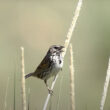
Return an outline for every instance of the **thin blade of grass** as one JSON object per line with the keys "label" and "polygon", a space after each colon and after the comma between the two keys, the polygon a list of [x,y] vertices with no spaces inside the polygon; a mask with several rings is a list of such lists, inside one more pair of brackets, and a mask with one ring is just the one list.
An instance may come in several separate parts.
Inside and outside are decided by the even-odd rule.
{"label": "thin blade of grass", "polygon": [[28,110],[30,110],[30,87],[28,90]]}
{"label": "thin blade of grass", "polygon": [[104,85],[104,89],[103,90],[101,102],[100,106],[100,110],[104,110],[104,107],[106,99],[108,89],[110,78],[110,59],[109,57],[108,70],[107,68],[107,73]]}
{"label": "thin blade of grass", "polygon": [[4,106],[4,110],[6,110],[7,106],[7,100],[8,90],[10,77],[8,77],[6,88],[5,97]]}
{"label": "thin blade of grass", "polygon": [[70,44],[70,82],[71,96],[71,109],[74,110],[75,110],[75,91],[74,78],[74,69],[75,71],[73,62],[74,61],[73,58],[73,51],[72,44]]}
{"label": "thin blade of grass", "polygon": [[15,100],[16,102],[15,98],[16,100],[16,73],[14,71],[14,84],[13,85],[14,89],[14,93],[13,96],[14,94],[13,99],[13,109],[15,110],[16,104]]}
{"label": "thin blade of grass", "polygon": [[24,47],[21,47],[21,62],[22,76],[22,86],[21,84],[22,90],[22,106],[23,108],[21,109],[26,110],[26,98],[25,85],[25,71],[24,58]]}
{"label": "thin blade of grass", "polygon": [[[48,94],[48,95],[45,102],[43,109],[44,110],[46,110],[48,104],[51,94]],[[53,88],[58,77],[58,75],[57,75],[53,83],[52,82],[51,90],[53,90]]]}
{"label": "thin blade of grass", "polygon": [[60,80],[60,85],[58,98],[57,105],[57,109],[55,110],[59,110],[59,107],[61,95],[61,89],[62,85],[63,75]]}

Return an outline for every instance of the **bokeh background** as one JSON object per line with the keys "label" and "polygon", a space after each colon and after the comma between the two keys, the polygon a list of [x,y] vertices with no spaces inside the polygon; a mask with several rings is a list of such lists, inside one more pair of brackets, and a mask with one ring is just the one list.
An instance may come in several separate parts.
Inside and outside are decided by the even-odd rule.
{"label": "bokeh background", "polygon": [[[26,74],[34,71],[46,53],[50,45],[57,44],[63,45],[73,16],[76,5],[78,0],[8,0],[1,0],[0,3],[0,110],[14,110],[14,104],[16,109],[16,110],[20,110],[22,108],[21,87],[21,55],[20,46],[24,46],[25,50],[25,72]],[[110,52],[110,0],[84,0],[83,5],[71,42],[73,44],[74,54],[75,76],[75,100],[76,110],[98,110],[100,105],[101,97],[104,83],[107,69]],[[48,109],[52,110],[56,110],[58,106],[59,92],[61,79],[63,75],[60,98],[58,110],[71,110],[70,91],[70,76],[69,65],[70,63],[69,52],[68,50],[65,60],[63,71],[61,72],[54,89],[54,94],[49,104]],[[28,95],[28,90],[30,87],[30,99],[29,97],[30,110],[42,110],[43,105],[48,92],[43,81],[35,78],[31,78],[26,81],[26,92]],[[110,110],[110,88],[109,88],[104,110]],[[15,105],[14,103],[14,84],[16,85],[15,94]],[[6,88],[9,81],[8,87],[7,98],[6,95]],[[49,81],[49,85],[51,85],[52,78]],[[16,84],[14,81],[14,73],[16,80]],[[5,109],[5,98],[7,105]]]}

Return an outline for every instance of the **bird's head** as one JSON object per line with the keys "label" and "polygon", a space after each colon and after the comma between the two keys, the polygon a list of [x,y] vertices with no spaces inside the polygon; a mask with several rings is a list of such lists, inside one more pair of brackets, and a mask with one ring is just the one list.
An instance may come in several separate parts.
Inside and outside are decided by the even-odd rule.
{"label": "bird's head", "polygon": [[53,45],[49,48],[49,52],[53,54],[57,53],[55,54],[61,54],[63,51],[64,46],[58,45]]}

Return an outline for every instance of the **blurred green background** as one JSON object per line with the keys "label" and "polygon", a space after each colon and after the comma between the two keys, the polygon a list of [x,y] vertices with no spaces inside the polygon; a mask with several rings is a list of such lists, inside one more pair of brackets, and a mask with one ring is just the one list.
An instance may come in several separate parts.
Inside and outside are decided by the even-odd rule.
{"label": "blurred green background", "polygon": [[[0,110],[4,110],[4,105],[5,95],[8,78],[9,77],[8,93],[6,98],[7,102],[7,106],[5,110],[13,110],[14,104],[14,100],[13,96],[14,92],[14,73],[16,73],[16,97],[15,104],[16,110],[20,110],[22,108],[21,87],[21,55],[20,46],[24,46],[25,50],[25,70],[26,74],[34,71],[46,53],[50,45],[57,44],[63,45],[73,16],[76,5],[78,0],[14,0],[7,1],[9,0],[1,0],[0,3]],[[71,41],[73,45],[74,53],[75,77],[75,96],[76,110],[99,110],[100,102],[104,83],[107,69],[110,52],[110,0],[84,0],[82,9]],[[65,60],[63,71],[61,72],[54,89],[54,94],[50,102],[48,107],[51,110],[56,110],[58,104],[58,100],[60,84],[59,85],[62,75],[63,77],[59,105],[59,110],[71,110],[70,93],[70,76],[69,65],[70,63],[69,52],[68,50]],[[35,78],[31,78],[26,81],[26,91],[28,95],[28,88],[30,88],[30,110],[41,110],[48,92],[43,81]],[[110,88],[109,88],[104,110],[110,110]],[[51,79],[48,84],[51,85]]]}

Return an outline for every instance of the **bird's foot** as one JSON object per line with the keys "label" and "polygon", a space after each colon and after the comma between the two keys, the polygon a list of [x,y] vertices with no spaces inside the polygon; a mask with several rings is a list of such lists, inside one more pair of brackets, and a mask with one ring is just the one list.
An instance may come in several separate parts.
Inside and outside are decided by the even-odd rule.
{"label": "bird's foot", "polygon": [[52,90],[48,88],[48,91],[50,95],[53,95],[53,90]]}

